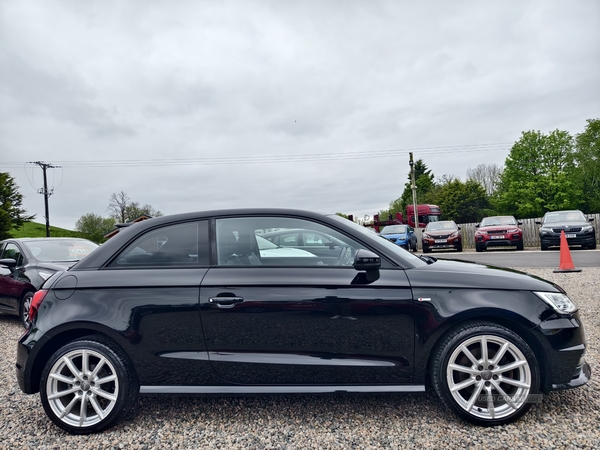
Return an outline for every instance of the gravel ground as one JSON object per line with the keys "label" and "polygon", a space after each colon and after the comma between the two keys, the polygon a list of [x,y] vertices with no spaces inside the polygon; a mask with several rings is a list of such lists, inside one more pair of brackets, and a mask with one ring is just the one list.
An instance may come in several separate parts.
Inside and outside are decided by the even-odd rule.
{"label": "gravel ground", "polygon": [[109,431],[89,436],[71,436],[53,425],[45,415],[38,395],[27,396],[19,390],[15,377],[14,362],[17,342],[22,330],[17,318],[0,314],[0,426],[0,448],[72,449],[119,448],[143,449],[158,448],[251,448],[255,449],[336,448],[486,448],[597,448],[600,440],[600,403],[598,371],[600,367],[600,268],[585,268],[582,273],[554,274],[551,269],[524,269],[528,272],[561,284],[578,305],[585,323],[589,348],[586,359],[592,365],[593,377],[589,384],[579,389],[552,393],[514,425],[491,428],[480,428],[462,422],[444,408],[432,392],[416,395],[269,396],[188,398],[156,397],[141,397],[136,410]]}

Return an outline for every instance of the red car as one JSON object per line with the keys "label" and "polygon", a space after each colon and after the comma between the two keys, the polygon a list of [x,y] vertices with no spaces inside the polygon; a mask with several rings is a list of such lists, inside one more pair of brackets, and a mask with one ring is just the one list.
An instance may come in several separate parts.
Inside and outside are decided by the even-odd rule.
{"label": "red car", "polygon": [[516,246],[516,250],[523,250],[523,233],[519,225],[523,225],[512,216],[495,216],[484,218],[480,223],[475,226],[479,229],[475,233],[475,243],[477,252],[481,252],[492,246]]}

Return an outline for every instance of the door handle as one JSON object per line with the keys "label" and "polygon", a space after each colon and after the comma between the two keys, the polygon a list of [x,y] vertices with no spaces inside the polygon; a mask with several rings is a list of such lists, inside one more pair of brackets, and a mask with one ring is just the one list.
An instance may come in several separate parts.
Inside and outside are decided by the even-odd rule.
{"label": "door handle", "polygon": [[235,305],[244,301],[243,297],[212,297],[207,300],[211,304],[216,304],[220,308],[233,308]]}

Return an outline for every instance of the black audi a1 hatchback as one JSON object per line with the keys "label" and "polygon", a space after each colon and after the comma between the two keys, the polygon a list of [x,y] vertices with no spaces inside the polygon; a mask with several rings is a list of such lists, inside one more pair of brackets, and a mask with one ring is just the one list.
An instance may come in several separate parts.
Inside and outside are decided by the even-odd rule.
{"label": "black audi a1 hatchback", "polygon": [[[101,431],[117,422],[135,403],[139,394],[235,394],[248,393],[423,392],[428,378],[443,403],[464,419],[479,425],[497,425],[515,421],[548,391],[578,387],[588,382],[592,372],[584,357],[586,346],[583,327],[576,307],[560,287],[535,277],[510,270],[416,256],[340,216],[281,209],[246,209],[190,213],[156,218],[128,227],[67,271],[54,274],[35,295],[30,310],[31,326],[18,343],[16,371],[20,388],[29,395],[39,392],[46,414],[60,427],[75,434]],[[337,252],[275,246],[260,249],[258,235],[282,229],[311,230],[336,243]]]}

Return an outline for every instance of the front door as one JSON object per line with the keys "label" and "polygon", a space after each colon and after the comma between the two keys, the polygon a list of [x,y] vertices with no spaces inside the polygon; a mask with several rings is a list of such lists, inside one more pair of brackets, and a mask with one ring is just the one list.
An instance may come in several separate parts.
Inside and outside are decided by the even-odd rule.
{"label": "front door", "polygon": [[[260,217],[216,220],[218,265],[211,268],[202,282],[200,294],[201,315],[209,358],[214,369],[226,381],[242,384],[411,384],[413,373],[414,331],[412,295],[408,281],[403,270],[389,266],[381,269],[379,279],[371,282],[351,266],[353,253],[363,245],[321,224],[293,218]],[[275,228],[305,228],[326,233],[345,243],[347,247],[334,262],[325,263],[317,256],[293,256],[285,248],[280,258],[273,251],[263,258],[252,241],[256,233]]]}

